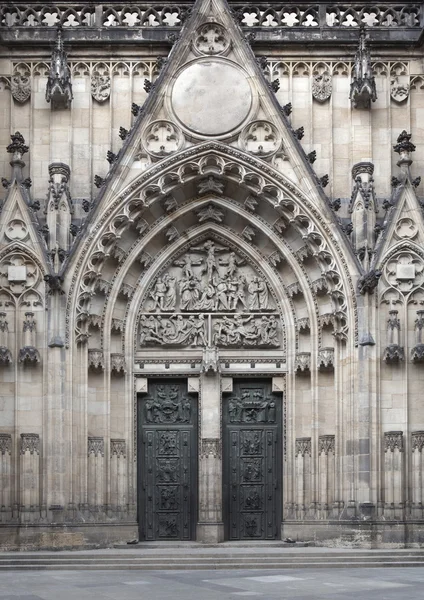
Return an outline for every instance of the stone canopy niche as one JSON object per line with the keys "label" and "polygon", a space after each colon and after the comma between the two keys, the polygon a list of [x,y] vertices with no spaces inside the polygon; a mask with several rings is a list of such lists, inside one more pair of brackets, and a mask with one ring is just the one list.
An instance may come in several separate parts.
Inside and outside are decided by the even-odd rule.
{"label": "stone canopy niche", "polygon": [[209,346],[255,348],[279,348],[281,341],[281,323],[275,302],[265,278],[233,250],[223,244],[208,239],[190,247],[182,255],[172,260],[169,265],[152,283],[144,298],[139,317],[139,346],[200,347]]}

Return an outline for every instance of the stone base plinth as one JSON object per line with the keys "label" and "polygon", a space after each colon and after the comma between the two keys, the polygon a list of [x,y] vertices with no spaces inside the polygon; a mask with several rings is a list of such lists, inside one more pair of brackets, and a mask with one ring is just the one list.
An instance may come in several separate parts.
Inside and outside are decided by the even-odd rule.
{"label": "stone base plinth", "polygon": [[420,547],[424,546],[424,521],[369,521],[365,522],[353,521],[284,521],[281,528],[282,539],[290,538],[300,542],[312,542],[317,546],[336,547],[381,548],[391,548]]}
{"label": "stone base plinth", "polygon": [[224,541],[224,523],[197,523],[197,534],[196,541],[198,542],[211,544],[216,543],[220,543]]}
{"label": "stone base plinth", "polygon": [[100,548],[111,547],[117,544],[124,544],[131,540],[138,539],[138,523],[106,524],[93,523],[89,524],[66,525],[62,524],[54,525],[0,525],[0,550],[22,550],[64,550],[86,548]]}

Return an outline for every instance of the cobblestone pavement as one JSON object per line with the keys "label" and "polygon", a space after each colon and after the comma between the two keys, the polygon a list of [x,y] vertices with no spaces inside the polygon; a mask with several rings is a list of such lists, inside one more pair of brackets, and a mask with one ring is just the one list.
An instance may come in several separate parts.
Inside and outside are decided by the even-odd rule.
{"label": "cobblestone pavement", "polygon": [[178,571],[86,571],[22,572],[12,571],[0,574],[0,600],[108,600],[112,599],[127,600],[219,600],[246,598],[305,600],[424,600],[424,567],[409,568],[337,569],[293,569],[281,571],[260,570]]}

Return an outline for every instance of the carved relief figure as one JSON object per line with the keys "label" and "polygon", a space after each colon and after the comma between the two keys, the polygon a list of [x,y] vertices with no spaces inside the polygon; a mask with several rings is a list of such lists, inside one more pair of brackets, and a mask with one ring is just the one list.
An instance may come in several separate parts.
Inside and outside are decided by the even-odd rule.
{"label": "carved relief figure", "polygon": [[[179,399],[179,390],[178,386],[173,386],[169,387],[159,386],[157,389],[155,398],[150,397],[145,400],[145,418],[147,423],[186,423],[190,422],[191,414],[191,404],[189,399],[185,397]],[[166,436],[168,434],[162,434],[160,443],[164,453],[167,453],[167,448],[169,448],[169,441]]]}
{"label": "carved relief figure", "polygon": [[[275,315],[259,316],[251,313],[259,313],[274,310],[266,281],[254,271],[244,258],[239,257],[236,252],[207,239],[203,244],[191,247],[187,253],[173,262],[170,270],[161,275],[154,281],[144,310],[140,318],[140,346],[210,346],[214,345],[236,347],[276,347],[280,346],[279,333],[280,322]],[[210,313],[186,316],[177,313]],[[216,318],[213,313],[235,313],[230,315],[222,315]],[[248,314],[236,313],[242,309]]]}
{"label": "carved relief figure", "polygon": [[[247,279],[245,272],[240,272],[240,268],[246,265],[246,261],[224,246],[217,246],[213,240],[207,240],[203,245],[191,247],[190,251],[179,259],[174,261],[173,265],[182,269],[181,274],[167,273],[157,279],[150,294],[152,301],[147,310],[151,312],[172,312],[179,309],[184,312],[199,311],[209,312],[224,311],[235,311],[240,305],[251,310],[270,310],[268,286],[262,278],[254,275],[250,278],[246,296]],[[202,258],[194,256],[194,254],[204,254]],[[216,254],[225,254],[218,258]],[[253,271],[247,265],[247,271]],[[197,271],[194,267],[201,267]]]}
{"label": "carved relief figure", "polygon": [[[243,390],[241,398],[235,396],[228,399],[228,418],[231,423],[274,423],[276,419],[276,400],[272,397],[264,397],[262,390]],[[257,431],[259,438],[251,438],[254,434],[245,432],[242,445],[244,453],[257,447],[257,442],[260,442],[260,436]]]}
{"label": "carved relief figure", "polygon": [[157,470],[156,470],[158,482],[169,483],[173,483],[177,481],[177,465],[175,461],[177,459],[171,460],[173,459],[161,460],[159,459],[157,462]]}

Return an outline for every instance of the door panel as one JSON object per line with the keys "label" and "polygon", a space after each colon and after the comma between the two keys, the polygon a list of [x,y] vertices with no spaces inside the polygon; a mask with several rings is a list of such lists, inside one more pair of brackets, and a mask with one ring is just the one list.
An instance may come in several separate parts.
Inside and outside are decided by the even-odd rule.
{"label": "door panel", "polygon": [[281,508],[281,463],[280,459],[281,447],[281,401],[271,393],[271,381],[234,381],[234,393],[223,400],[224,434],[224,495],[226,523],[226,535],[229,540],[248,539],[276,539],[279,535]]}
{"label": "door panel", "polygon": [[149,540],[167,539],[182,540],[190,540],[194,538],[197,510],[197,405],[195,400],[187,395],[186,381],[154,381],[149,384],[149,395],[139,401],[139,490],[139,511],[140,539]]}

